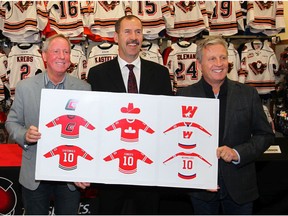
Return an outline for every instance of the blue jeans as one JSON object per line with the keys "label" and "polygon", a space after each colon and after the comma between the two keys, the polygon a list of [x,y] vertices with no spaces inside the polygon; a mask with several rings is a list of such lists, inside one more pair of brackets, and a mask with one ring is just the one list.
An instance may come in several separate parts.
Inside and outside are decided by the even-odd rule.
{"label": "blue jeans", "polygon": [[78,210],[80,201],[80,194],[79,190],[74,191],[70,191],[66,183],[64,182],[52,182],[42,181],[37,189],[33,191],[26,188],[22,186],[22,195],[23,203],[25,211],[25,215],[48,215],[49,213],[50,201],[53,200],[54,202],[54,213],[57,215],[74,215],[78,214]]}

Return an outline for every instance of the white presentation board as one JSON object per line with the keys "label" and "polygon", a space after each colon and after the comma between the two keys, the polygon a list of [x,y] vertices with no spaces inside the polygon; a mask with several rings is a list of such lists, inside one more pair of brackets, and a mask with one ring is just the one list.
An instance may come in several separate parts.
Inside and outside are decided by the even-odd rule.
{"label": "white presentation board", "polygon": [[144,185],[191,188],[208,189],[217,189],[217,178],[218,160],[216,156],[216,150],[218,146],[219,114],[219,101],[215,99],[210,99],[174,96],[158,96],[138,94],[96,92],[67,90],[60,90],[42,89],[39,127],[42,137],[38,142],[36,164],[36,180],[46,180],[116,184]]}

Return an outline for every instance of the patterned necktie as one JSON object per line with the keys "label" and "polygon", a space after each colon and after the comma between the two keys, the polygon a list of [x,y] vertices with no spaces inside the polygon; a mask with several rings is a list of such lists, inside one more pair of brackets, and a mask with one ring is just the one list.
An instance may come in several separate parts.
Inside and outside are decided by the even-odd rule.
{"label": "patterned necktie", "polygon": [[128,85],[128,93],[138,93],[137,83],[136,80],[135,75],[133,71],[134,65],[132,64],[128,64],[125,66],[127,66],[129,70]]}

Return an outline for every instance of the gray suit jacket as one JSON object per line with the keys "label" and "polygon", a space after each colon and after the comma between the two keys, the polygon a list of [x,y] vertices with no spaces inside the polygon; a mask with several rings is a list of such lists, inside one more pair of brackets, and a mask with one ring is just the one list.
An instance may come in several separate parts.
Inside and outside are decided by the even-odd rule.
{"label": "gray suit jacket", "polygon": [[[240,156],[240,163],[236,165],[232,163],[227,163],[223,160],[219,160],[219,168],[221,171],[226,188],[233,200],[238,203],[241,204],[255,200],[258,196],[256,173],[254,161],[274,142],[274,135],[264,112],[259,95],[255,89],[247,85],[228,80],[228,89],[224,133],[222,145],[228,146],[237,150]],[[203,86],[202,80],[195,84],[182,89],[177,92],[177,95],[193,97],[206,97]],[[215,193],[209,192],[204,190],[200,190],[193,193],[193,196],[206,200],[211,199]]]}
{"label": "gray suit jacket", "polygon": [[[36,154],[37,144],[31,145],[25,147],[25,134],[28,128],[32,125],[38,127],[39,123],[40,100],[41,94],[41,89],[44,89],[44,72],[35,76],[21,81],[17,84],[15,98],[12,105],[7,118],[5,125],[11,139],[13,140],[23,148],[22,160],[22,164],[20,172],[19,182],[26,188],[33,190],[37,189],[39,185],[40,181],[35,181],[35,176]],[[79,79],[73,77],[67,74],[66,78],[64,82],[65,89],[72,90],[82,90],[91,91],[91,86],[87,83]],[[75,190],[74,184],[67,184],[71,190]],[[49,168],[47,168],[47,172],[49,172]]]}

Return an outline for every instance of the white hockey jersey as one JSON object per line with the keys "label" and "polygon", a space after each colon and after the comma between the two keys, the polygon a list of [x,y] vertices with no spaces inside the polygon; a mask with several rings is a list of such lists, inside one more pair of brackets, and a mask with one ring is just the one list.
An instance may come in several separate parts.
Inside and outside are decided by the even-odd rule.
{"label": "white hockey jersey", "polygon": [[162,65],[163,65],[163,60],[162,56],[160,52],[160,48],[158,44],[150,42],[143,41],[140,52],[139,54],[141,58],[158,63]]}
{"label": "white hockey jersey", "polygon": [[90,19],[90,23],[88,25],[92,33],[96,35],[100,35],[101,37],[112,38],[114,37],[115,28],[115,24],[118,19],[125,15],[126,11],[127,10],[131,11],[131,9],[127,6],[129,5],[127,1],[95,1],[94,4],[94,14],[92,15],[92,19]]}
{"label": "white hockey jersey", "polygon": [[15,94],[15,90],[16,86],[19,81],[35,75],[44,71],[45,69],[44,62],[41,55],[41,52],[38,45],[36,44],[19,44],[13,46],[8,56],[7,78],[8,78],[11,96],[11,99],[13,99]]}
{"label": "white hockey jersey", "polygon": [[261,32],[269,36],[271,36],[277,34],[283,30],[285,30],[285,26],[284,11],[283,2],[281,1],[248,1],[247,9],[248,7],[247,16],[247,25],[250,29],[251,32],[256,33]]}
{"label": "white hockey jersey", "polygon": [[118,54],[118,45],[114,44],[107,43],[103,43],[93,47],[92,48],[88,56],[87,63],[87,68],[86,79],[88,76],[88,74],[91,67],[95,66],[110,60],[114,59]]}
{"label": "white hockey jersey", "polygon": [[47,9],[49,12],[49,20],[51,31],[55,31],[58,33],[64,34],[67,37],[76,37],[82,34],[84,30],[83,23],[83,17],[81,13],[81,6],[80,1],[48,1]]}
{"label": "white hockey jersey", "polygon": [[48,20],[48,14],[46,10],[45,5],[43,1],[2,1],[2,7],[4,10],[5,16],[3,30],[3,35],[9,38],[12,42],[23,43],[33,43],[41,41],[40,32],[46,27]]}
{"label": "white hockey jersey", "polygon": [[239,80],[240,60],[240,57],[238,52],[235,48],[233,43],[229,43],[228,46],[228,57],[229,67],[229,71],[227,75],[228,78],[232,80],[237,81]]}
{"label": "white hockey jersey", "polygon": [[143,35],[145,39],[152,40],[158,38],[159,38],[159,33],[166,28],[173,28],[174,26],[174,20],[172,14],[171,16],[170,8],[166,1],[130,1],[130,5],[132,12],[133,15],[135,15],[141,19],[143,27]]}
{"label": "white hockey jersey", "polygon": [[73,46],[72,44],[70,57],[72,65],[71,71],[69,71],[71,75],[80,79],[84,80],[86,79],[87,65],[87,59],[85,54],[83,50],[81,45],[76,44],[74,45]]}
{"label": "white hockey jersey", "polygon": [[163,61],[167,63],[164,65],[168,68],[170,75],[170,77],[174,77],[174,80],[176,80],[176,86],[173,86],[174,91],[178,88],[185,87],[191,84],[195,83],[199,81],[202,75],[202,73],[201,72],[197,70],[196,63],[196,51],[197,45],[194,43],[189,43],[187,42],[183,43],[184,41],[183,42],[173,43],[171,46],[171,51],[168,56],[163,56]]}
{"label": "white hockey jersey", "polygon": [[172,28],[167,27],[166,31],[169,36],[174,37],[183,38],[188,37],[192,37],[198,34],[204,30],[207,29],[208,31],[209,25],[208,16],[206,8],[205,3],[204,1],[170,1],[170,7],[174,16],[174,27]]}
{"label": "white hockey jersey", "polygon": [[201,160],[210,166],[212,166],[212,164],[200,155],[196,153],[192,152],[178,152],[178,153],[170,157],[163,162],[163,164],[167,164],[170,160],[177,159],[178,167],[178,177],[185,180],[189,180],[193,179],[197,177],[197,173],[196,172],[199,168],[198,169],[199,165],[197,167],[198,160],[194,160],[196,159],[200,159]]}
{"label": "white hockey jersey", "polygon": [[243,19],[240,2],[238,1],[215,1],[215,5],[213,14],[210,20],[210,26],[209,35],[220,35],[229,36],[234,35],[238,33],[238,29],[244,31],[244,24]]}
{"label": "white hockey jersey", "polygon": [[259,94],[267,94],[275,90],[275,74],[277,73],[279,66],[276,56],[274,52],[267,44],[262,42],[258,40],[252,42],[246,43],[243,49],[241,56],[241,71],[239,75],[239,81],[255,87]]}
{"label": "white hockey jersey", "polygon": [[8,87],[7,84],[8,86],[6,75],[7,71],[7,67],[8,63],[7,60],[7,56],[2,50],[0,53],[0,80],[1,78],[0,83],[0,100],[1,102],[4,98],[5,99],[4,86],[5,84],[7,88]]}

